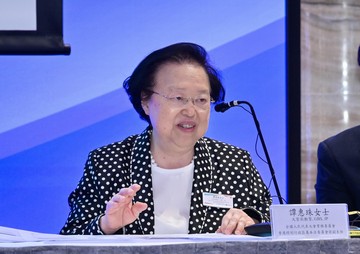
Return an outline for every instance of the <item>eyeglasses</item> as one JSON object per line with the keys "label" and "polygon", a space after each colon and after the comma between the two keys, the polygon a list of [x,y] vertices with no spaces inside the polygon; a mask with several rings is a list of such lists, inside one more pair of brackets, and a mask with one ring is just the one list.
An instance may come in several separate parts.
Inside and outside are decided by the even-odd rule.
{"label": "eyeglasses", "polygon": [[197,107],[200,109],[206,110],[210,108],[210,103],[216,102],[209,96],[211,95],[202,95],[198,97],[193,98],[191,97],[184,97],[180,96],[170,97],[159,93],[154,91],[149,91],[151,92],[166,99],[175,107],[180,108],[184,106],[190,101]]}

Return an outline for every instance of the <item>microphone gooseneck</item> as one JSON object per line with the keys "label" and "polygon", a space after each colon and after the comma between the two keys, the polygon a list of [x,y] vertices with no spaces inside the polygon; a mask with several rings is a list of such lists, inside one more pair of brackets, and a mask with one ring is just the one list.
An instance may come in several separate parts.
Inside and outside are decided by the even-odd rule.
{"label": "microphone gooseneck", "polygon": [[274,168],[273,168],[264,139],[261,131],[259,122],[256,115],[255,111],[253,107],[250,103],[246,101],[241,101],[235,100],[227,103],[223,102],[224,103],[220,103],[215,106],[215,111],[218,112],[224,112],[233,107],[238,106],[242,104],[247,104],[250,109],[257,131],[262,145],[263,150],[265,154],[266,160],[268,164],[271,175],[274,185],[279,201],[280,204],[283,204],[283,200],[280,191],[275,174]]}

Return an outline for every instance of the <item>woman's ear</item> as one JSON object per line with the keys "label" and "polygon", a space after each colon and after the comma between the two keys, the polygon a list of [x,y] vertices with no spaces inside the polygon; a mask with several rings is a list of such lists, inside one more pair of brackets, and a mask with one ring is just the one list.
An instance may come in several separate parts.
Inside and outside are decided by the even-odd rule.
{"label": "woman's ear", "polygon": [[147,100],[142,100],[141,104],[144,111],[147,115],[149,115],[149,111],[148,102]]}
{"label": "woman's ear", "polygon": [[142,97],[141,104],[143,109],[146,114],[149,115],[149,110],[148,101],[148,97],[147,97],[143,94],[141,94],[141,99]]}

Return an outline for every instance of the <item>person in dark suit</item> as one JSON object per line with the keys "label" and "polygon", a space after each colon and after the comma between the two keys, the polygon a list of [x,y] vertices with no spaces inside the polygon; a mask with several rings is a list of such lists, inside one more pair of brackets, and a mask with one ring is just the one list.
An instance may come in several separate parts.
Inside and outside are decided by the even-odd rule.
{"label": "person in dark suit", "polygon": [[321,142],[318,147],[317,179],[315,187],[316,191],[316,199],[317,203],[346,203],[348,206],[348,211],[356,211],[360,210],[360,125],[341,132]]}

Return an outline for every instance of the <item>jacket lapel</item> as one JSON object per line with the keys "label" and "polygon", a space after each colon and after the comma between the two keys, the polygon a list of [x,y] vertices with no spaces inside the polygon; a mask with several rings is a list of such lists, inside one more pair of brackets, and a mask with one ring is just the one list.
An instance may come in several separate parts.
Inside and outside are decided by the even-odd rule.
{"label": "jacket lapel", "polygon": [[205,140],[202,138],[196,143],[195,148],[194,165],[195,163],[193,182],[192,193],[192,197],[190,210],[189,233],[202,233],[201,231],[205,223],[206,217],[207,207],[203,205],[203,192],[211,192],[212,180],[212,160]]}
{"label": "jacket lapel", "polygon": [[[140,233],[147,234],[154,234],[154,206],[152,190],[151,164],[150,143],[151,130],[148,128],[137,138],[134,145],[132,150],[131,171],[131,175],[132,183],[140,184],[141,189],[134,198],[134,202],[143,202],[149,205],[147,210],[139,214],[139,219],[135,222],[140,228]],[[141,194],[146,192],[146,195]]]}

